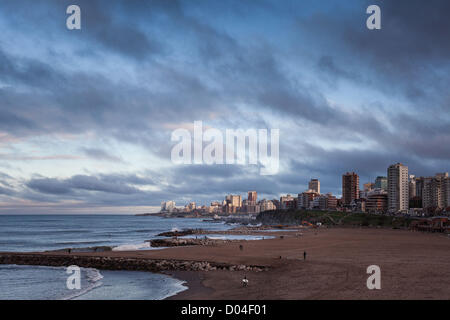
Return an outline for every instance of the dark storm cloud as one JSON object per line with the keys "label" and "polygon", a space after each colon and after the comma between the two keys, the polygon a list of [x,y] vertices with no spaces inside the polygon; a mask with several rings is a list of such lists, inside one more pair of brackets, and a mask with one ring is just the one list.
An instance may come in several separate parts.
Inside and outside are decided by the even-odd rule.
{"label": "dark storm cloud", "polygon": [[[69,1],[58,1],[48,0],[40,1],[38,7],[35,1],[25,0],[21,2],[5,0],[0,6],[4,11],[9,13],[8,18],[11,22],[27,31],[31,26],[35,27],[35,32],[43,36],[56,33],[64,37],[71,37],[76,41],[90,41],[92,50],[88,53],[94,55],[98,47],[135,59],[147,59],[163,51],[162,44],[149,32],[140,28],[139,24],[143,20],[137,20],[138,16],[128,15],[125,20],[122,16],[128,13],[126,4],[135,1],[104,1],[100,0],[92,1],[87,0]],[[82,18],[82,29],[76,33],[70,34],[65,28],[66,16],[66,8],[74,3],[81,8]]]}
{"label": "dark storm cloud", "polygon": [[[450,159],[450,125],[448,115],[440,112],[450,109],[450,41],[449,1],[396,1],[356,1],[349,5],[335,1],[337,11],[327,8],[328,2],[318,4],[316,10],[303,15],[302,3],[264,2],[246,3],[231,0],[224,3],[169,1],[77,1],[82,10],[82,31],[72,33],[65,29],[65,9],[72,1],[2,1],[0,5],[4,20],[25,34],[54,45],[38,49],[48,55],[28,53],[27,58],[14,52],[4,39],[0,40],[0,130],[17,137],[65,133],[81,134],[94,131],[99,137],[141,145],[163,158],[170,156],[170,130],[163,127],[166,122],[188,123],[216,113],[226,127],[270,127],[271,121],[259,116],[267,113],[301,126],[305,123],[314,125],[308,136],[298,136],[294,128],[282,128],[281,157],[291,166],[285,171],[272,177],[260,177],[254,169],[235,166],[183,166],[144,175],[120,174],[75,175],[69,178],[32,178],[24,185],[23,198],[38,201],[78,200],[90,205],[156,205],[167,199],[220,200],[227,193],[243,193],[253,189],[270,197],[289,192],[302,192],[311,177],[321,178],[323,189],[339,193],[341,173],[354,170],[367,180],[385,172],[388,165],[400,161],[410,166],[410,171],[422,175],[446,170]],[[296,55],[305,52],[312,67],[326,85],[339,89],[341,81],[351,82],[357,95],[360,88],[368,87],[389,97],[407,97],[410,110],[398,111],[371,99],[357,111],[330,105],[325,94],[325,86],[312,84]],[[227,16],[235,25],[241,18],[260,32],[245,36],[229,33],[224,26],[196,16],[195,12]],[[365,26],[365,10],[369,4],[380,4],[382,11],[382,31],[368,31]],[[111,162],[127,161],[100,147],[83,147],[78,150],[90,158]],[[373,144],[372,150],[322,148],[320,144],[323,136],[338,143]],[[271,30],[277,23],[252,18],[256,11],[263,17],[276,18],[296,26],[291,29]],[[107,62],[112,56],[119,69],[123,63],[134,72],[135,80],[109,69]],[[292,47],[301,49],[289,54],[277,41],[284,38]],[[66,61],[64,47],[74,43],[72,60]],[[285,57],[299,68],[293,73],[285,65]],[[149,186],[157,186],[161,191],[141,191]],[[0,192],[5,194],[13,188],[4,185]],[[93,61],[98,69],[90,70]],[[72,68],[64,67],[64,63],[73,64]]]}
{"label": "dark storm cloud", "polygon": [[59,195],[67,194],[71,192],[71,187],[68,182],[53,178],[41,178],[37,179],[32,179],[27,183],[27,187],[39,192],[48,194]]}
{"label": "dark storm cloud", "polygon": [[[226,171],[219,166],[212,166],[209,170],[225,173],[221,175],[212,175],[210,171],[204,175],[201,171],[202,166],[198,166],[195,174],[190,173],[181,179],[179,170],[165,170],[158,173],[150,172],[145,175],[124,174],[96,175],[78,175],[65,179],[37,177],[26,182],[20,194],[22,198],[40,202],[58,202],[66,200],[75,200],[82,201],[88,205],[115,205],[119,206],[142,205],[158,205],[163,201],[170,199],[176,200],[179,205],[184,205],[191,200],[206,203],[213,200],[223,200],[226,194],[245,194],[249,190],[257,190],[260,196],[276,197],[287,188],[287,184],[278,184],[269,177],[250,174],[241,167],[236,169],[242,174],[236,175],[230,171],[231,175],[225,175]],[[155,191],[143,191],[136,187],[156,186],[161,190]],[[297,191],[290,185],[287,189]]]}
{"label": "dark storm cloud", "polygon": [[[450,31],[450,21],[447,16],[450,9],[450,2],[441,0],[423,1],[417,0],[381,1],[355,2],[354,12],[359,14],[347,14],[339,12],[332,16],[319,14],[299,20],[301,27],[317,39],[321,50],[334,53],[319,58],[318,63],[322,70],[336,76],[357,81],[363,80],[375,88],[383,90],[392,94],[402,94],[415,102],[419,99],[428,102],[427,108],[435,107],[433,103],[440,107],[448,110],[449,106],[448,94],[443,101],[444,92],[450,85],[449,65],[450,45],[448,40]],[[380,6],[382,15],[382,30],[368,31],[365,26],[365,19],[369,16],[362,14],[370,4],[376,4]]]}
{"label": "dark storm cloud", "polygon": [[7,188],[0,186],[0,195],[3,195],[10,196],[15,194],[15,191],[12,189]]}
{"label": "dark storm cloud", "polygon": [[[33,190],[43,193],[60,195],[58,194],[68,194],[79,190],[96,192],[96,191],[108,193],[129,195],[142,192],[140,190],[128,184],[131,183],[143,184],[145,181],[135,176],[125,176],[115,175],[111,176],[105,175],[100,176],[76,175],[67,179],[45,178],[35,178],[27,182],[26,186]],[[152,180],[147,180],[147,184]]]}

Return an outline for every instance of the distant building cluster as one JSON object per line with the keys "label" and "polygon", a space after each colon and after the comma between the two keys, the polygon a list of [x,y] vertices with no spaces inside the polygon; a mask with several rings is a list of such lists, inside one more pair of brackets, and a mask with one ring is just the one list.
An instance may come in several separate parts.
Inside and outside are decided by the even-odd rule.
{"label": "distant building cluster", "polygon": [[407,166],[398,163],[387,167],[387,176],[378,176],[374,181],[363,184],[363,189],[360,189],[360,180],[358,174],[354,172],[347,172],[342,175],[342,195],[340,199],[330,193],[321,194],[321,187],[319,179],[311,179],[308,185],[308,190],[293,196],[289,194],[283,195],[278,199],[268,200],[264,199],[257,201],[257,191],[248,191],[247,198],[243,200],[241,195],[227,195],[223,201],[211,202],[210,206],[197,206],[195,202],[187,203],[184,208],[177,208],[174,201],[161,202],[161,213],[172,213],[202,215],[231,215],[246,214],[253,215],[264,211],[306,209],[352,211],[385,214],[436,215],[450,213],[450,178],[447,172],[439,173],[432,177],[418,177],[409,174]]}
{"label": "distant building cluster", "polygon": [[264,199],[257,201],[257,191],[249,191],[246,199],[242,200],[242,195],[227,195],[224,200],[220,202],[218,201],[211,202],[210,206],[205,206],[197,207],[195,202],[191,202],[182,209],[175,207],[175,201],[161,202],[161,213],[179,213],[200,215],[211,214],[223,215],[224,214],[228,215],[241,214],[257,214],[264,211],[270,211],[278,209],[272,201]]}

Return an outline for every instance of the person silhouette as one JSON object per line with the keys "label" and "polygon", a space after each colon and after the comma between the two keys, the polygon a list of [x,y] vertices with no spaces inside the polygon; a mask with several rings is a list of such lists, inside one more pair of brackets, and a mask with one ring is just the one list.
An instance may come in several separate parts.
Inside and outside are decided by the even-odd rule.
{"label": "person silhouette", "polygon": [[306,251],[304,251],[303,256],[304,256],[304,260],[306,260],[306,255],[307,255]]}
{"label": "person silhouette", "polygon": [[246,277],[245,275],[242,281],[243,287],[246,287],[248,284],[248,279]]}

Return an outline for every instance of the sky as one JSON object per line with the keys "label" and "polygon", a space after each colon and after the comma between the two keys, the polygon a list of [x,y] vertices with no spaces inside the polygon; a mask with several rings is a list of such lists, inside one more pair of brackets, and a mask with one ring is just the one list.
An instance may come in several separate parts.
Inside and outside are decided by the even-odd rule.
{"label": "sky", "polygon": [[[401,162],[409,167],[410,174],[425,176],[450,170],[450,37],[449,0],[388,0],[253,1],[209,0],[167,1],[1,0],[0,5],[0,214],[89,213],[139,213],[156,211],[162,201],[173,200],[181,207],[191,200],[201,204],[224,199],[226,194],[245,194],[250,190],[257,190],[259,199],[304,192],[311,177],[321,180],[321,191],[341,195],[341,174],[351,170],[359,174],[361,185],[384,174],[390,164]],[[202,121],[205,128],[228,129],[280,129],[280,169],[277,174],[262,176],[256,165],[178,165],[171,162],[171,133],[178,128],[192,128],[194,121]],[[66,8],[74,3],[81,8],[81,30],[68,30]],[[381,30],[368,30],[366,8],[374,3],[381,8]]]}

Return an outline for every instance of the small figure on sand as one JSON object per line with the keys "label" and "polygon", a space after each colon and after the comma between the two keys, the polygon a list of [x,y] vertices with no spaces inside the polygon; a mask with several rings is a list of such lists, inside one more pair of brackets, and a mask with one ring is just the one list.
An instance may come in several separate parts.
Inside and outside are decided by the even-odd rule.
{"label": "small figure on sand", "polygon": [[68,251],[69,255],[71,252],[71,248],[69,248]]}
{"label": "small figure on sand", "polygon": [[244,278],[242,280],[243,287],[247,287],[248,283],[248,280],[245,275]]}
{"label": "small figure on sand", "polygon": [[304,260],[306,260],[306,255],[307,255],[306,251],[304,251],[303,256],[304,256]]}
{"label": "small figure on sand", "polygon": [[239,245],[240,252],[241,251],[243,251],[243,245]]}

